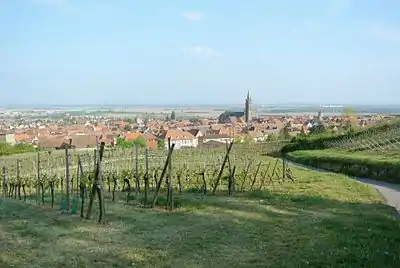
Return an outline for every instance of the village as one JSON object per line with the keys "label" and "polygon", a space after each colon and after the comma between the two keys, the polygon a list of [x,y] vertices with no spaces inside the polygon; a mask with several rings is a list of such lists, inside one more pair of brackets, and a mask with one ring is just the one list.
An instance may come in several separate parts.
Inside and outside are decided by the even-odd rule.
{"label": "village", "polygon": [[197,117],[186,119],[181,119],[177,117],[174,111],[163,119],[137,116],[133,118],[116,116],[75,114],[62,117],[55,120],[47,119],[38,119],[33,116],[12,118],[8,120],[2,120],[0,127],[0,142],[5,142],[12,145],[22,143],[29,144],[44,150],[61,149],[67,146],[78,149],[95,147],[97,141],[105,143],[107,147],[117,146],[120,141],[131,142],[140,141],[140,145],[152,149],[162,149],[168,146],[165,140],[169,138],[175,144],[175,148],[214,148],[220,146],[225,146],[226,142],[262,142],[283,139],[287,140],[298,135],[307,135],[317,126],[323,126],[325,131],[340,132],[345,129],[350,123],[360,128],[373,126],[379,121],[389,116],[374,115],[352,116],[342,114],[325,116],[319,111],[312,115],[288,115],[252,116],[252,101],[248,92],[245,102],[243,111],[225,111],[217,117]]}

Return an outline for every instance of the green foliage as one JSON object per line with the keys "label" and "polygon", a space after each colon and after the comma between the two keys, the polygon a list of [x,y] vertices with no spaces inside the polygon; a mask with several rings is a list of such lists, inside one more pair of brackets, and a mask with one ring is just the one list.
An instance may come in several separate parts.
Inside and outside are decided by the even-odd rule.
{"label": "green foliage", "polygon": [[165,147],[165,140],[161,139],[159,140],[158,140],[157,144],[157,148],[160,149],[164,149]]}
{"label": "green foliage", "polygon": [[322,134],[326,132],[327,132],[327,130],[324,124],[320,123],[318,124],[313,126],[308,130],[310,130],[310,134],[313,135],[318,134]]}
{"label": "green foliage", "polygon": [[139,147],[144,148],[147,146],[147,142],[145,138],[141,136],[140,136],[134,141],[134,145],[135,144],[139,145]]}
{"label": "green foliage", "polygon": [[252,136],[248,135],[246,135],[243,140],[243,142],[245,145],[249,145],[253,143],[254,143],[254,138],[253,140]]}
{"label": "green foliage", "polygon": [[174,121],[175,119],[176,121],[176,116],[175,111],[172,111],[170,116],[170,120]]}
{"label": "green foliage", "polygon": [[132,127],[128,124],[123,127],[124,131],[132,131]]}
{"label": "green foliage", "polygon": [[116,145],[119,147],[126,148],[130,148],[135,147],[136,144],[140,146],[138,147],[144,148],[147,146],[147,142],[145,138],[141,136],[139,136],[136,140],[132,141],[128,141],[121,137],[119,137],[118,136]]}
{"label": "green foliage", "polygon": [[234,141],[232,141],[236,144],[238,144],[242,143],[242,138],[240,136],[236,136],[235,138],[234,136]]}
{"label": "green foliage", "polygon": [[281,151],[282,153],[286,153],[301,150],[317,150],[328,149],[326,146],[326,142],[339,142],[344,139],[348,139],[355,138],[374,132],[385,132],[393,128],[400,128],[400,121],[396,121],[378,125],[370,128],[356,131],[355,129],[344,134],[333,133],[327,131],[304,137],[299,136],[292,139],[290,143],[284,146]]}
{"label": "green foliage", "polygon": [[335,172],[337,172],[349,175],[363,178],[367,178],[391,182],[400,183],[400,158],[398,157],[372,154],[356,152],[352,153],[346,151],[332,150],[304,150],[302,151],[291,152],[287,154],[288,159],[303,164]]}
{"label": "green foliage", "polygon": [[267,139],[267,141],[276,141],[280,139],[280,136],[275,134],[268,134]]}
{"label": "green foliage", "polygon": [[12,145],[5,143],[0,143],[0,156],[16,154],[22,153],[33,152],[37,151],[39,149],[37,149],[31,145],[27,144],[20,144]]}
{"label": "green foliage", "polygon": [[284,139],[282,140],[290,139],[289,128],[287,125],[286,126],[282,128],[279,134],[279,138]]}

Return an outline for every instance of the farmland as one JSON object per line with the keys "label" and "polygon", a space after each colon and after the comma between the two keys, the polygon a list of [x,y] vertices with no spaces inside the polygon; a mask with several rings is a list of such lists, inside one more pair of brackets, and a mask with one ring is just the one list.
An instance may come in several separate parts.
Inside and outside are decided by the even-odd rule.
{"label": "farmland", "polygon": [[[7,169],[8,186],[26,185],[26,195],[8,191],[4,192],[0,207],[0,266],[6,267],[160,267],[364,267],[367,262],[369,267],[398,267],[400,263],[399,255],[400,226],[392,211],[375,191],[342,175],[324,174],[291,167],[291,173],[283,173],[283,161],[261,156],[269,147],[243,147],[234,145],[229,154],[224,150],[200,151],[188,150],[174,151],[169,163],[166,151],[122,150],[105,150],[101,167],[104,183],[105,222],[99,225],[96,221],[100,212],[95,209],[91,217],[79,217],[79,212],[59,213],[66,189],[64,185],[69,176],[71,199],[80,198],[78,189],[83,184],[90,187],[90,181],[86,177],[95,173],[93,153],[69,151],[66,159],[65,151],[39,154],[39,162],[36,155],[12,156],[3,159]],[[167,162],[169,167],[168,183],[161,183],[156,206],[144,202],[145,192],[151,200],[157,189],[156,179],[160,180],[163,167]],[[127,198],[128,193],[122,191],[125,178],[134,183],[139,177],[139,186],[132,199]],[[173,185],[174,210],[166,210],[169,182]],[[227,154],[229,158],[222,173],[220,184],[215,183]],[[53,209],[50,188],[52,180],[56,180]],[[150,174],[149,191],[146,193],[146,176]],[[113,183],[117,177],[117,190],[113,199]],[[83,175],[78,172],[79,161],[83,170]]]}

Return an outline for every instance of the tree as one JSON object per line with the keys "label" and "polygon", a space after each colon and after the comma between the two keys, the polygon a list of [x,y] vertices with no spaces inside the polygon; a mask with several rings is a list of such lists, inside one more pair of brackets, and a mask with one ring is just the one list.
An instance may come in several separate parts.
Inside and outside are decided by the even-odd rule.
{"label": "tree", "polygon": [[135,143],[134,142],[125,140],[123,137],[118,137],[117,139],[116,146],[124,148],[130,148],[135,146]]}
{"label": "tree", "polygon": [[170,118],[170,120],[174,120],[172,121],[176,120],[176,115],[174,109],[171,113]]}
{"label": "tree", "polygon": [[305,137],[306,136],[305,129],[306,128],[302,127],[299,135],[301,136],[299,137]]}
{"label": "tree", "polygon": [[160,149],[164,149],[165,147],[165,140],[161,139],[159,140],[158,140],[157,144],[157,148]]}
{"label": "tree", "polygon": [[351,132],[355,132],[353,131],[356,130],[358,126],[358,122],[356,113],[354,109],[350,107],[346,107],[348,108],[345,108],[343,113],[346,118],[346,121],[344,127],[347,130]]}
{"label": "tree", "polygon": [[127,124],[123,127],[124,131],[128,131],[126,132],[131,131],[132,131],[132,129],[130,125],[128,124]]}
{"label": "tree", "polygon": [[147,141],[144,137],[140,136],[133,142],[136,144],[140,147],[143,148],[147,147]]}
{"label": "tree", "polygon": [[327,132],[327,130],[324,124],[320,123],[316,123],[318,124],[314,125],[309,129],[311,135],[312,134],[319,134]]}
{"label": "tree", "polygon": [[290,139],[289,126],[287,125],[285,125],[281,130],[279,134],[281,135],[279,135],[282,139],[286,140]]}
{"label": "tree", "polygon": [[192,123],[196,123],[195,124],[200,122],[200,118],[197,116],[195,117],[193,117],[188,120]]}

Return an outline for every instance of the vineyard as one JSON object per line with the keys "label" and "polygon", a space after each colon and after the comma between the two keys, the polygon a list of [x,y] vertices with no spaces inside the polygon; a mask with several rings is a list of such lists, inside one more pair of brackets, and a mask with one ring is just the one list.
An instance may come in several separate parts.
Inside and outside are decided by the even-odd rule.
{"label": "vineyard", "polygon": [[[134,148],[120,148],[106,149],[102,147],[95,150],[80,151],[70,150],[50,152],[41,152],[28,156],[3,158],[3,182],[2,187],[3,196],[26,201],[32,201],[44,205],[57,206],[60,201],[60,209],[70,212],[77,213],[79,204],[82,218],[86,209],[85,199],[89,197],[88,193],[92,187],[89,204],[93,203],[94,195],[98,194],[100,204],[103,198],[109,198],[116,202],[121,199],[141,201],[145,206],[155,206],[162,203],[162,198],[158,199],[158,193],[168,192],[167,197],[170,208],[180,202],[178,197],[173,200],[169,193],[176,192],[180,194],[188,191],[206,194],[211,191],[215,194],[217,190],[228,191],[230,195],[235,191],[242,192],[261,188],[271,183],[282,182],[286,179],[295,180],[292,173],[284,167],[284,162],[260,156],[272,150],[277,151],[283,146],[281,142],[256,144],[252,146],[227,144],[226,149],[200,150],[196,149],[172,150],[168,151],[143,149],[138,146]],[[153,194],[152,203],[150,203],[150,194]],[[101,209],[105,215],[104,203]],[[102,221],[102,214],[98,220]],[[91,212],[89,208],[89,217]]]}
{"label": "vineyard", "polygon": [[331,141],[325,141],[324,144],[325,148],[332,148],[341,150],[354,151],[372,152],[387,153],[400,153],[400,123],[395,123],[386,129],[380,129],[372,128],[371,130],[363,131],[361,135],[354,135],[354,137],[350,137],[346,136],[339,140]]}
{"label": "vineyard", "polygon": [[0,267],[236,267],[309,267],[329,267],[335,264],[351,264],[355,267],[363,267],[366,261],[373,266],[398,267],[400,260],[398,256],[399,226],[392,211],[375,191],[341,175],[314,172],[286,165],[286,161],[263,156],[267,153],[280,149],[283,145],[275,142],[248,146],[241,144],[227,144],[225,148],[210,150],[189,149],[175,150],[172,143],[167,151],[155,151],[138,148],[128,149],[105,149],[103,144],[99,144],[96,150],[79,151],[67,150],[3,157],[2,197],[0,201]]}
{"label": "vineyard", "polygon": [[385,181],[393,183],[400,183],[400,124],[397,120],[392,122],[356,132],[334,137],[330,137],[323,139],[318,139],[307,144],[306,142],[301,145],[292,146],[290,150],[287,150],[285,156],[292,161],[311,166],[356,177],[373,179]]}

